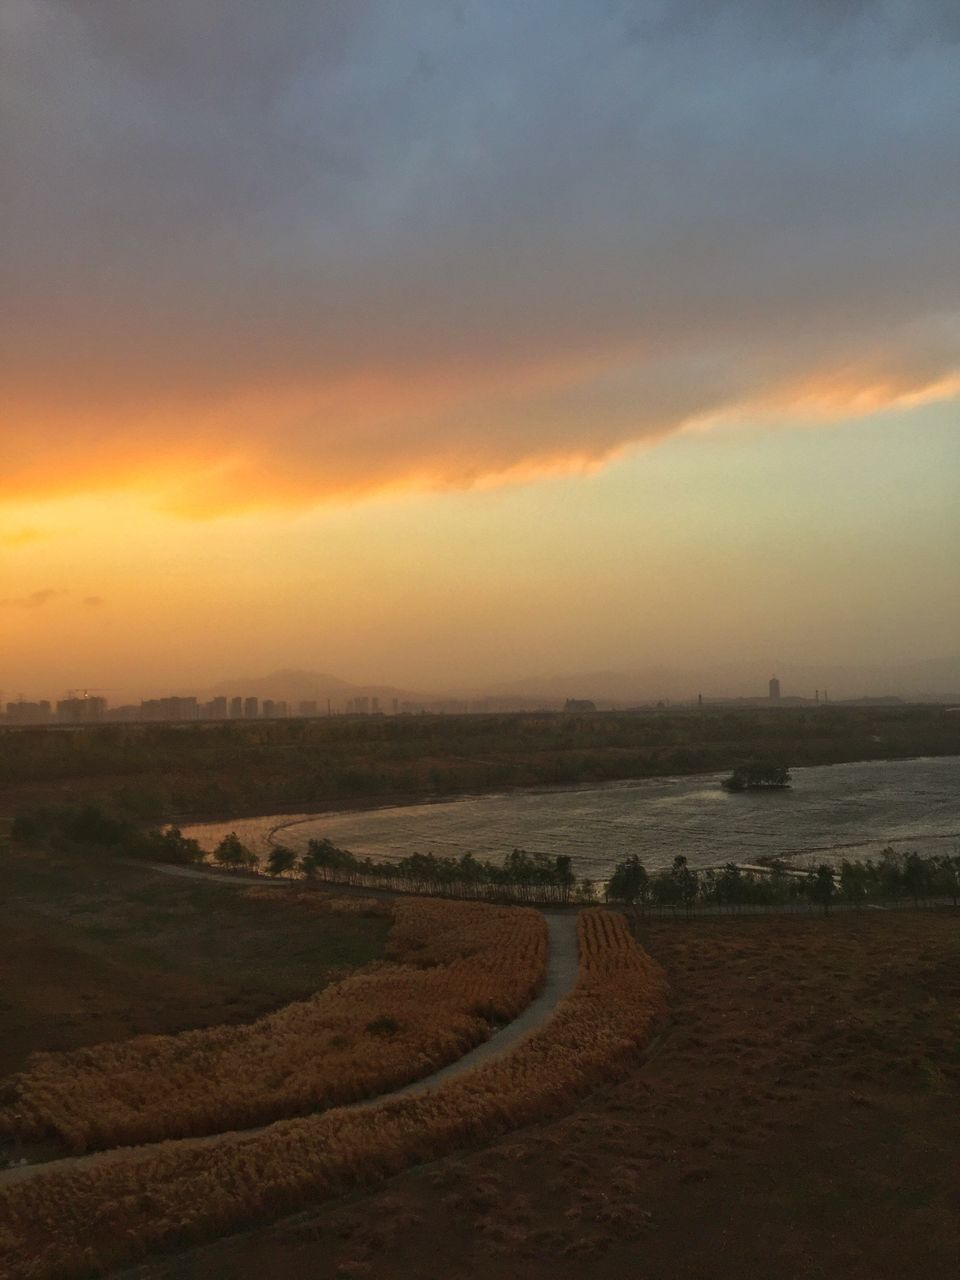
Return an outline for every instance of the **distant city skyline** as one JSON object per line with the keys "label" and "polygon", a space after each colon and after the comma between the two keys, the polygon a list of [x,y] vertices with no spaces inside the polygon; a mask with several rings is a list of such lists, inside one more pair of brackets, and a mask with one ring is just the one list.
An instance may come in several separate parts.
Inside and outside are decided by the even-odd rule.
{"label": "distant city skyline", "polygon": [[427,710],[460,713],[548,708],[572,711],[635,705],[707,705],[718,702],[788,705],[828,705],[831,700],[826,680],[834,682],[834,701],[894,697],[904,700],[949,700],[960,695],[960,657],[879,671],[859,671],[840,668],[796,669],[792,685],[775,676],[764,683],[741,671],[663,671],[631,674],[611,672],[571,674],[488,689],[404,690],[385,684],[355,685],[328,674],[286,670],[269,675],[222,681],[220,685],[261,691],[225,694],[214,692],[163,694],[127,701],[88,690],[70,690],[63,698],[10,698],[0,687],[0,721],[7,724],[95,723],[105,719],[149,722],[203,720],[245,720],[349,714],[367,715],[416,713]]}

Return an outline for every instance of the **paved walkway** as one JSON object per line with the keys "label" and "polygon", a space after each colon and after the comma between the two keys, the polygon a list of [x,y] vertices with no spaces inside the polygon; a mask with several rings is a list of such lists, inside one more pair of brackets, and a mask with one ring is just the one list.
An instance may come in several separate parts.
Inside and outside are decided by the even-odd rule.
{"label": "paved walkway", "polygon": [[[518,1017],[495,1033],[487,1040],[456,1061],[426,1077],[374,1101],[422,1094],[484,1061],[502,1055],[520,1040],[543,1025],[559,1003],[572,989],[578,974],[578,952],[575,914],[564,912],[544,912],[548,927],[549,947],[546,978],[542,992]],[[369,1105],[365,1102],[354,1105],[360,1106]]]}
{"label": "paved walkway", "polygon": [[[488,1060],[506,1053],[519,1041],[545,1024],[559,1003],[573,987],[578,973],[578,953],[575,912],[544,911],[548,932],[548,956],[544,986],[539,996],[514,1020],[497,1031],[487,1040],[454,1062],[421,1079],[392,1092],[351,1104],[349,1109],[357,1109],[404,1097],[422,1094]],[[50,1172],[74,1169],[148,1152],[151,1145],[186,1149],[218,1142],[242,1142],[263,1131],[267,1126],[133,1147],[126,1147],[0,1170],[0,1187]],[[227,873],[204,872],[188,867],[158,865],[152,868],[168,875],[225,881],[238,885],[249,884],[248,878]],[[278,883],[297,884],[290,880]]]}

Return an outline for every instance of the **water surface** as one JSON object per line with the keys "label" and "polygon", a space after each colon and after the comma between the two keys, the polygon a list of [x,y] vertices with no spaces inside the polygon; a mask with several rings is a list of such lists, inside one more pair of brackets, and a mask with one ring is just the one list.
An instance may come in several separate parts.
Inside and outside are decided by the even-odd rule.
{"label": "water surface", "polygon": [[875,857],[885,845],[927,853],[956,852],[960,841],[960,756],[820,766],[793,770],[790,790],[732,794],[721,789],[721,774],[628,781],[569,789],[530,790],[416,805],[318,815],[283,815],[196,826],[184,830],[210,849],[231,829],[259,854],[268,849],[272,837],[302,853],[311,838],[324,837],[360,856],[391,861],[415,851],[457,857],[467,852],[497,860],[516,846],[550,855],[570,854],[578,875],[603,879],[619,859],[636,853],[650,869],[669,864],[677,853],[684,853],[694,868],[729,862],[751,863],[763,855],[789,856],[801,864],[847,857]]}

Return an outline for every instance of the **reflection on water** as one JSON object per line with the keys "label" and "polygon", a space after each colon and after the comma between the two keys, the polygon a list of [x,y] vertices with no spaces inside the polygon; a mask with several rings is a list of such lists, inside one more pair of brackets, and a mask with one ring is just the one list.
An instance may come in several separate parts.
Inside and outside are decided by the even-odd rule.
{"label": "reflection on water", "polygon": [[790,790],[731,794],[720,788],[721,774],[625,782],[566,790],[528,791],[409,806],[321,815],[288,815],[195,826],[186,831],[211,849],[228,830],[236,830],[243,841],[262,854],[273,837],[302,852],[311,838],[324,837],[358,855],[391,860],[415,851],[457,857],[466,852],[496,860],[517,845],[533,852],[572,855],[578,875],[604,879],[618,860],[635,852],[649,868],[667,864],[680,852],[697,868],[730,861],[749,863],[764,855],[790,856],[804,863],[829,856],[870,857],[889,844],[926,853],[954,851],[960,836],[960,757],[947,757],[813,767],[793,770]]}

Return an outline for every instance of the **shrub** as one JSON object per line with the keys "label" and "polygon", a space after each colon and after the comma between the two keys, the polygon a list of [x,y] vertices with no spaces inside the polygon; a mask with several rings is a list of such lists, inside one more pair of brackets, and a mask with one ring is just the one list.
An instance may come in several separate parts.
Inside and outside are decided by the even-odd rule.
{"label": "shrub", "polygon": [[35,808],[19,811],[12,822],[11,834],[14,839],[29,844],[38,844],[48,841],[101,847],[115,849],[131,838],[133,830],[129,822],[94,805],[85,805],[80,807],[67,806],[58,808]]}
{"label": "shrub", "polygon": [[199,843],[195,839],[184,837],[178,827],[170,827],[163,830],[151,830],[129,841],[127,851],[132,855],[148,860],[180,865],[184,865],[202,861],[204,855]]}
{"label": "shrub", "polygon": [[367,1024],[366,1031],[371,1034],[381,1036],[388,1036],[396,1034],[401,1028],[400,1024],[396,1019],[389,1015],[382,1015]]}
{"label": "shrub", "polygon": [[63,835],[73,842],[106,846],[117,846],[130,836],[131,829],[128,823],[107,813],[96,806],[88,805],[76,810],[66,810],[61,814],[58,825]]}

